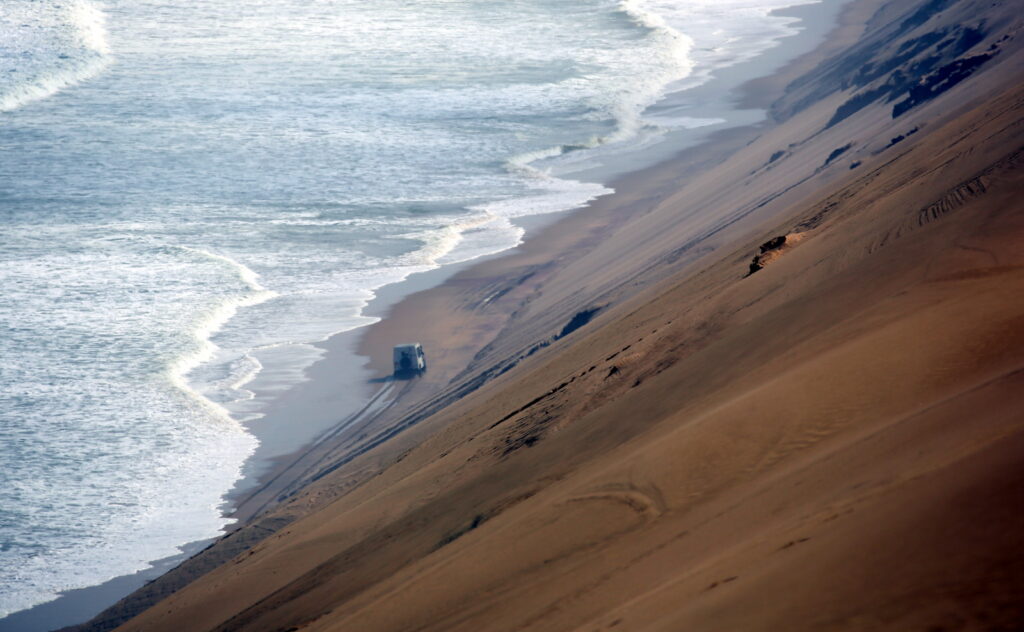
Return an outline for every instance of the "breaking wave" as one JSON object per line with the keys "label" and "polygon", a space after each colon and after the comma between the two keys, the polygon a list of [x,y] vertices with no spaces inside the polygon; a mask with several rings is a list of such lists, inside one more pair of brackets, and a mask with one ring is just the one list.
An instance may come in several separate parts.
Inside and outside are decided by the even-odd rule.
{"label": "breaking wave", "polygon": [[113,59],[108,41],[105,15],[100,6],[88,0],[75,0],[57,5],[23,0],[6,0],[0,18],[0,54],[0,62],[3,66],[3,82],[0,86],[0,112],[13,110],[32,102],[49,97],[70,86],[80,83],[98,75],[112,63]]}

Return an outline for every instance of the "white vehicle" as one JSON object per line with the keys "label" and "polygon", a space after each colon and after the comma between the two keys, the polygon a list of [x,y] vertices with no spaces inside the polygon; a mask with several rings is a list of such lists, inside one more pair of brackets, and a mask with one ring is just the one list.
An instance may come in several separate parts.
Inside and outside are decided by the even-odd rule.
{"label": "white vehicle", "polygon": [[394,372],[395,376],[401,377],[422,374],[427,368],[425,356],[421,344],[417,343],[395,345],[393,352]]}

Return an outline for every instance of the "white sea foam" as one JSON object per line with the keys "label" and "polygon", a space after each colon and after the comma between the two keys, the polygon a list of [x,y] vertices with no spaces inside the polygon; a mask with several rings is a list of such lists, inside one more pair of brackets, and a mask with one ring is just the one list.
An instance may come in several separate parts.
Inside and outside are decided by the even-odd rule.
{"label": "white sea foam", "polygon": [[[231,268],[246,285],[250,291],[246,295],[224,299],[220,304],[208,312],[193,326],[192,335],[198,347],[174,361],[167,370],[171,383],[215,414],[219,418],[231,423],[238,423],[224,406],[207,398],[190,384],[188,376],[197,367],[213,359],[219,348],[210,340],[240,309],[257,305],[278,296],[276,292],[268,290],[259,283],[259,275],[239,262],[229,257],[201,249],[182,246],[181,250],[225,264]],[[255,363],[235,377],[231,386],[232,390],[239,390],[257,375],[262,367],[255,358]]]}
{"label": "white sea foam", "polygon": [[0,14],[0,36],[5,36],[9,43],[0,46],[0,65],[7,56],[6,80],[0,87],[0,112],[14,110],[31,102],[49,97],[68,87],[95,77],[110,65],[113,59],[108,41],[105,15],[100,6],[89,0],[72,0],[68,3],[56,5],[22,0],[9,0]]}
{"label": "white sea foam", "polygon": [[797,33],[799,19],[773,14],[779,9],[808,4],[817,4],[822,0],[690,0],[683,2],[676,0],[640,0],[649,12],[657,13],[668,27],[685,30],[695,43],[691,52],[695,63],[695,72],[685,80],[669,87],[675,90],[688,89],[708,81],[716,71],[754,58],[778,44],[780,39]]}
{"label": "white sea foam", "polygon": [[[89,226],[8,224],[0,251],[0,285],[4,290],[0,306],[0,354],[6,359],[0,373],[5,388],[0,391],[0,460],[0,615],[55,598],[60,591],[90,585],[147,567],[149,561],[175,554],[183,543],[215,535],[228,521],[219,510],[224,491],[238,478],[242,464],[256,446],[252,437],[206,404],[153,375],[153,358],[199,345],[177,328],[191,316],[190,300],[201,306],[207,299],[192,293],[190,275],[200,273],[211,287],[251,291],[226,265],[175,249],[152,248],[137,240],[126,240],[136,248],[126,251],[104,242],[97,248],[86,248],[80,233]],[[69,250],[53,249],[52,244],[72,244]],[[35,241],[51,246],[37,251]]]}
{"label": "white sea foam", "polygon": [[77,38],[85,48],[99,55],[110,55],[110,49],[106,27],[106,17],[101,8],[97,5],[86,0],[75,0],[68,7],[71,22],[74,26]]}
{"label": "white sea foam", "polygon": [[637,24],[649,30],[649,37],[655,40],[660,51],[661,71],[639,75],[645,79],[636,81],[629,91],[622,95],[613,111],[619,122],[618,130],[605,141],[614,142],[628,139],[636,135],[644,124],[642,113],[663,96],[666,86],[687,76],[693,71],[694,63],[691,54],[695,42],[690,36],[669,25],[661,15],[654,11],[649,3],[644,0],[623,0],[620,4],[621,10],[631,17]]}
{"label": "white sea foam", "polygon": [[245,390],[243,387],[253,380],[260,372],[263,368],[262,363],[254,356],[250,353],[246,353],[239,362],[243,367],[233,372],[233,380],[227,385],[231,390],[241,393],[237,400],[250,399],[255,395],[251,391]]}

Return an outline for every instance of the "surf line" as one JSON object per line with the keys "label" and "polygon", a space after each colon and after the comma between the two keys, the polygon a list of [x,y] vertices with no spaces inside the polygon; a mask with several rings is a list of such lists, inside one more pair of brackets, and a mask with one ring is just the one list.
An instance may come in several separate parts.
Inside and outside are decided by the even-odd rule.
{"label": "surf line", "polygon": [[115,61],[109,45],[106,24],[106,16],[98,6],[89,0],[76,0],[66,7],[66,20],[73,32],[73,38],[84,57],[74,67],[34,77],[24,84],[0,96],[0,112],[12,111],[32,102],[50,97],[69,87],[91,79],[99,75]]}
{"label": "surf line", "polygon": [[[180,250],[227,264],[250,290],[250,294],[226,299],[200,320],[191,333],[198,346],[197,350],[181,357],[169,367],[169,378],[173,385],[220,419],[241,427],[225,407],[205,397],[188,383],[187,375],[197,367],[213,359],[219,347],[210,340],[235,315],[240,308],[254,306],[276,297],[278,293],[263,287],[258,281],[259,277],[257,273],[235,260],[225,256],[200,249],[186,246],[177,246]],[[255,377],[256,372],[250,372],[248,382]],[[244,384],[237,384],[239,388]]]}

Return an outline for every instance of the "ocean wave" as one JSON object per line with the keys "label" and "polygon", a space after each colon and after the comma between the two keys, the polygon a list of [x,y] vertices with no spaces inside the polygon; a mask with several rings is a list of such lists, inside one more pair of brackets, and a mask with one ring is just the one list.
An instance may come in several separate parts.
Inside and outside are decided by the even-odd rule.
{"label": "ocean wave", "polygon": [[659,52],[657,63],[644,79],[635,79],[632,86],[619,95],[612,110],[617,122],[617,130],[603,140],[603,144],[618,142],[632,138],[645,126],[643,112],[663,97],[667,86],[690,75],[695,65],[692,53],[694,42],[690,36],[672,27],[657,13],[649,9],[649,5],[643,0],[621,0],[618,9],[636,24],[648,31],[647,37],[654,43],[654,49]]}
{"label": "ocean wave", "polygon": [[694,41],[693,56],[695,63],[694,72],[683,81],[678,82],[670,88],[681,91],[693,88],[709,81],[717,71],[755,58],[776,45],[780,39],[798,33],[799,18],[777,15],[776,11],[790,7],[818,3],[822,0],[695,0],[684,2],[673,0],[637,0],[642,2],[648,11],[658,14],[667,26],[686,30]]}
{"label": "ocean wave", "polygon": [[597,115],[612,118],[615,127],[609,134],[592,136],[586,140],[532,151],[514,156],[506,161],[506,168],[509,172],[525,178],[532,189],[546,189],[544,193],[480,205],[472,208],[511,217],[566,211],[581,207],[597,197],[611,193],[611,189],[595,183],[588,183],[553,177],[548,170],[538,165],[546,160],[617,144],[633,139],[646,131],[657,136],[676,126],[690,128],[716,124],[721,119],[684,118],[655,122],[644,118],[645,111],[663,97],[668,86],[689,76],[695,67],[692,55],[694,40],[672,26],[644,0],[619,0],[616,10],[633,24],[645,31],[654,63],[647,64],[646,72],[633,75],[617,86],[608,86],[602,95],[592,97],[588,100]]}
{"label": "ocean wave", "polygon": [[[632,75],[627,82],[614,87],[608,86],[589,98],[589,104],[596,116],[612,118],[616,126],[610,134],[592,136],[586,140],[536,150],[512,156],[505,163],[506,170],[523,181],[530,193],[469,206],[470,216],[450,219],[443,227],[401,234],[400,238],[420,241],[421,247],[392,262],[403,271],[399,278],[389,279],[389,283],[401,281],[413,273],[501,252],[521,244],[524,231],[510,220],[520,217],[561,212],[584,207],[598,197],[615,192],[604,185],[553,176],[541,165],[545,160],[576,152],[582,152],[632,139],[648,128],[657,133],[674,126],[692,128],[716,124],[722,120],[681,117],[655,125],[644,119],[644,111],[664,96],[667,86],[690,75],[695,67],[691,54],[694,44],[690,37],[671,26],[643,0],[620,0],[616,9],[633,24],[645,30],[646,48],[654,53],[655,63],[649,65],[646,74]],[[358,225],[368,220],[301,218],[274,220],[281,223],[325,226]],[[369,287],[371,296],[380,286]]]}
{"label": "ocean wave", "polygon": [[73,0],[65,5],[48,6],[44,3],[5,2],[6,16],[0,18],[0,34],[6,35],[9,43],[1,48],[11,65],[4,69],[10,83],[0,88],[0,112],[14,110],[34,101],[47,98],[69,87],[100,75],[113,61],[106,26],[106,16],[99,5],[89,0]]}
{"label": "ocean wave", "polygon": [[[711,2],[667,0],[619,0],[617,11],[637,26],[647,31],[647,38],[652,42],[656,63],[648,65],[647,71],[608,91],[605,100],[591,98],[591,104],[599,113],[613,117],[616,126],[611,133],[581,142],[540,149],[514,156],[506,162],[506,170],[534,181],[546,179],[548,184],[557,188],[557,181],[541,163],[579,151],[582,155],[574,161],[576,168],[586,164],[590,150],[622,144],[642,136],[649,137],[641,144],[648,145],[671,129],[694,129],[721,124],[725,119],[682,116],[647,115],[647,110],[673,90],[690,89],[709,80],[715,71],[752,59],[777,44],[779,39],[799,32],[792,25],[800,19],[773,15],[774,11],[786,7],[817,3],[822,0],[716,0]],[[594,199],[585,195],[579,203],[558,208],[558,194],[535,199],[530,197],[493,203],[487,208],[515,208],[518,214],[534,214],[527,211],[536,201],[543,200],[541,204],[533,206],[541,213],[573,209]],[[568,181],[569,188],[583,183]],[[705,48],[697,51],[698,38]]]}
{"label": "ocean wave", "polygon": [[[278,293],[264,288],[259,282],[259,275],[241,263],[229,257],[201,249],[184,246],[180,246],[180,250],[225,264],[231,268],[249,289],[248,294],[228,298],[202,316],[193,327],[191,335],[197,345],[196,349],[180,357],[168,367],[168,377],[172,384],[221,420],[238,425],[226,407],[206,397],[189,382],[188,376],[196,368],[214,359],[219,348],[211,340],[214,334],[233,318],[240,309],[257,305],[277,297]],[[251,366],[240,376],[234,379],[231,389],[239,390],[256,376],[262,367],[256,359],[255,366]]]}
{"label": "ocean wave", "polygon": [[[208,300],[187,279],[193,272],[202,275],[204,289],[223,286],[235,293],[252,294],[252,287],[220,262],[209,266],[195,253],[156,248],[138,239],[114,246],[70,233],[90,230],[87,224],[73,228],[41,222],[28,225],[9,224],[0,255],[0,282],[5,300],[0,301],[0,326],[10,333],[0,341],[0,353],[6,360],[0,399],[0,416],[11,423],[0,424],[0,460],[7,482],[0,491],[0,616],[57,597],[61,591],[92,585],[148,567],[148,562],[176,554],[183,543],[214,536],[229,522],[219,509],[224,493],[238,479],[242,465],[255,448],[255,439],[236,424],[214,414],[195,397],[169,384],[162,372],[166,358],[175,357],[181,347],[198,346],[178,329],[190,320],[190,303]],[[40,246],[25,237],[40,236]]]}
{"label": "ocean wave", "polygon": [[583,207],[599,197],[614,193],[614,189],[598,183],[590,183],[564,178],[551,177],[538,170],[531,187],[538,193],[495,201],[471,207],[475,210],[483,211],[491,215],[507,218],[511,218],[554,213]]}

